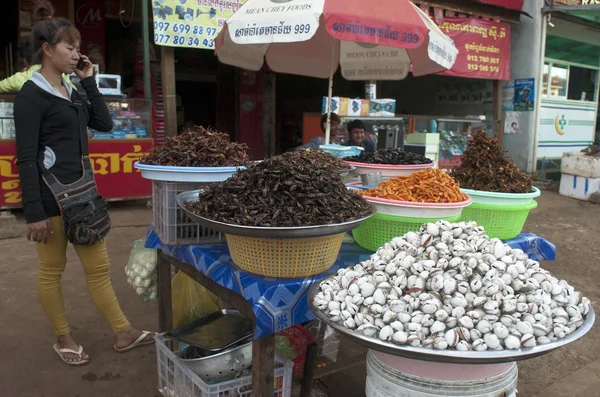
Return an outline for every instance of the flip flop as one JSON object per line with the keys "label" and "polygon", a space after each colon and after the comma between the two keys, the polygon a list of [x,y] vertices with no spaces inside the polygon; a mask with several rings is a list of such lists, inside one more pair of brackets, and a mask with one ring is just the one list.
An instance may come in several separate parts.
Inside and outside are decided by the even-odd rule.
{"label": "flip flop", "polygon": [[[82,355],[83,351],[83,348],[80,344],[77,351],[72,349],[64,348],[59,348],[58,344],[53,345],[53,349],[59,356],[64,363],[71,366],[80,366],[88,364],[90,362],[90,358],[84,359]],[[79,361],[67,361],[63,355],[65,353],[73,354],[79,356]]]}
{"label": "flip flop", "polygon": [[149,336],[153,336],[154,338],[155,333],[148,331],[142,331],[142,334],[133,342],[129,345],[123,348],[119,348],[115,345],[113,346],[114,350],[120,353],[124,353],[132,350],[138,347],[154,344],[155,343],[154,339],[152,339],[148,341],[144,341],[145,338]]}

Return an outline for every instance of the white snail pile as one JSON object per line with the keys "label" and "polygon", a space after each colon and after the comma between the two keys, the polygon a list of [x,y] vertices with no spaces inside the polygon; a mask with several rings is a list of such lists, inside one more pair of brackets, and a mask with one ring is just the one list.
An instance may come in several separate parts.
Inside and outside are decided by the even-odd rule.
{"label": "white snail pile", "polygon": [[338,271],[336,275],[322,282],[313,304],[333,321],[369,336],[400,345],[417,346],[434,349],[472,350],[477,351],[527,348],[545,344],[564,338],[583,324],[583,319],[590,309],[590,301],[563,280],[558,280],[520,249],[514,249],[497,239],[489,239],[484,230],[474,222],[451,223],[441,221],[424,225],[418,232],[410,232],[385,244],[367,261]]}

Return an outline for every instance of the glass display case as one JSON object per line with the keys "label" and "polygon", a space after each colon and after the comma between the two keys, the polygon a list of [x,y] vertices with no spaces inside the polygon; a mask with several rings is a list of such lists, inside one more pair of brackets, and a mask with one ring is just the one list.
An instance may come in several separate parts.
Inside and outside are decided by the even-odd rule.
{"label": "glass display case", "polygon": [[484,129],[487,135],[496,137],[499,126],[499,122],[494,120],[483,120],[475,118],[428,117],[417,116],[413,118],[412,128],[409,133],[439,133],[439,152],[438,163],[440,167],[453,167],[460,164],[460,159],[467,145],[470,134],[480,129]]}
{"label": "glass display case", "polygon": [[113,130],[110,132],[100,132],[88,127],[88,134],[91,139],[134,139],[151,137],[149,124],[150,116],[150,103],[144,99],[133,98],[129,99],[104,97],[113,122]]}

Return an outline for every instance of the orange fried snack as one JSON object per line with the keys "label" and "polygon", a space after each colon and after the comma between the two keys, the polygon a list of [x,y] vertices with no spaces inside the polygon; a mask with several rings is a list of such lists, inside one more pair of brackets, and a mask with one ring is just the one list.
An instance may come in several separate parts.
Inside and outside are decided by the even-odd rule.
{"label": "orange fried snack", "polygon": [[449,175],[439,169],[427,169],[411,174],[410,176],[396,177],[383,182],[376,187],[365,191],[359,192],[364,196],[374,197],[392,200],[415,202],[434,203],[451,203],[465,201],[467,198],[460,190],[458,183]]}

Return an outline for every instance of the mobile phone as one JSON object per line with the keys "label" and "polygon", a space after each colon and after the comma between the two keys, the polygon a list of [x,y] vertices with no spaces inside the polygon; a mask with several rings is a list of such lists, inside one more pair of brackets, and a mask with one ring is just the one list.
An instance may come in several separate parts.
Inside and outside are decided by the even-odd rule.
{"label": "mobile phone", "polygon": [[83,69],[86,63],[82,57],[81,58],[81,53],[80,55],[79,53],[80,57],[77,63],[76,68],[76,69],[80,70],[84,70]]}

